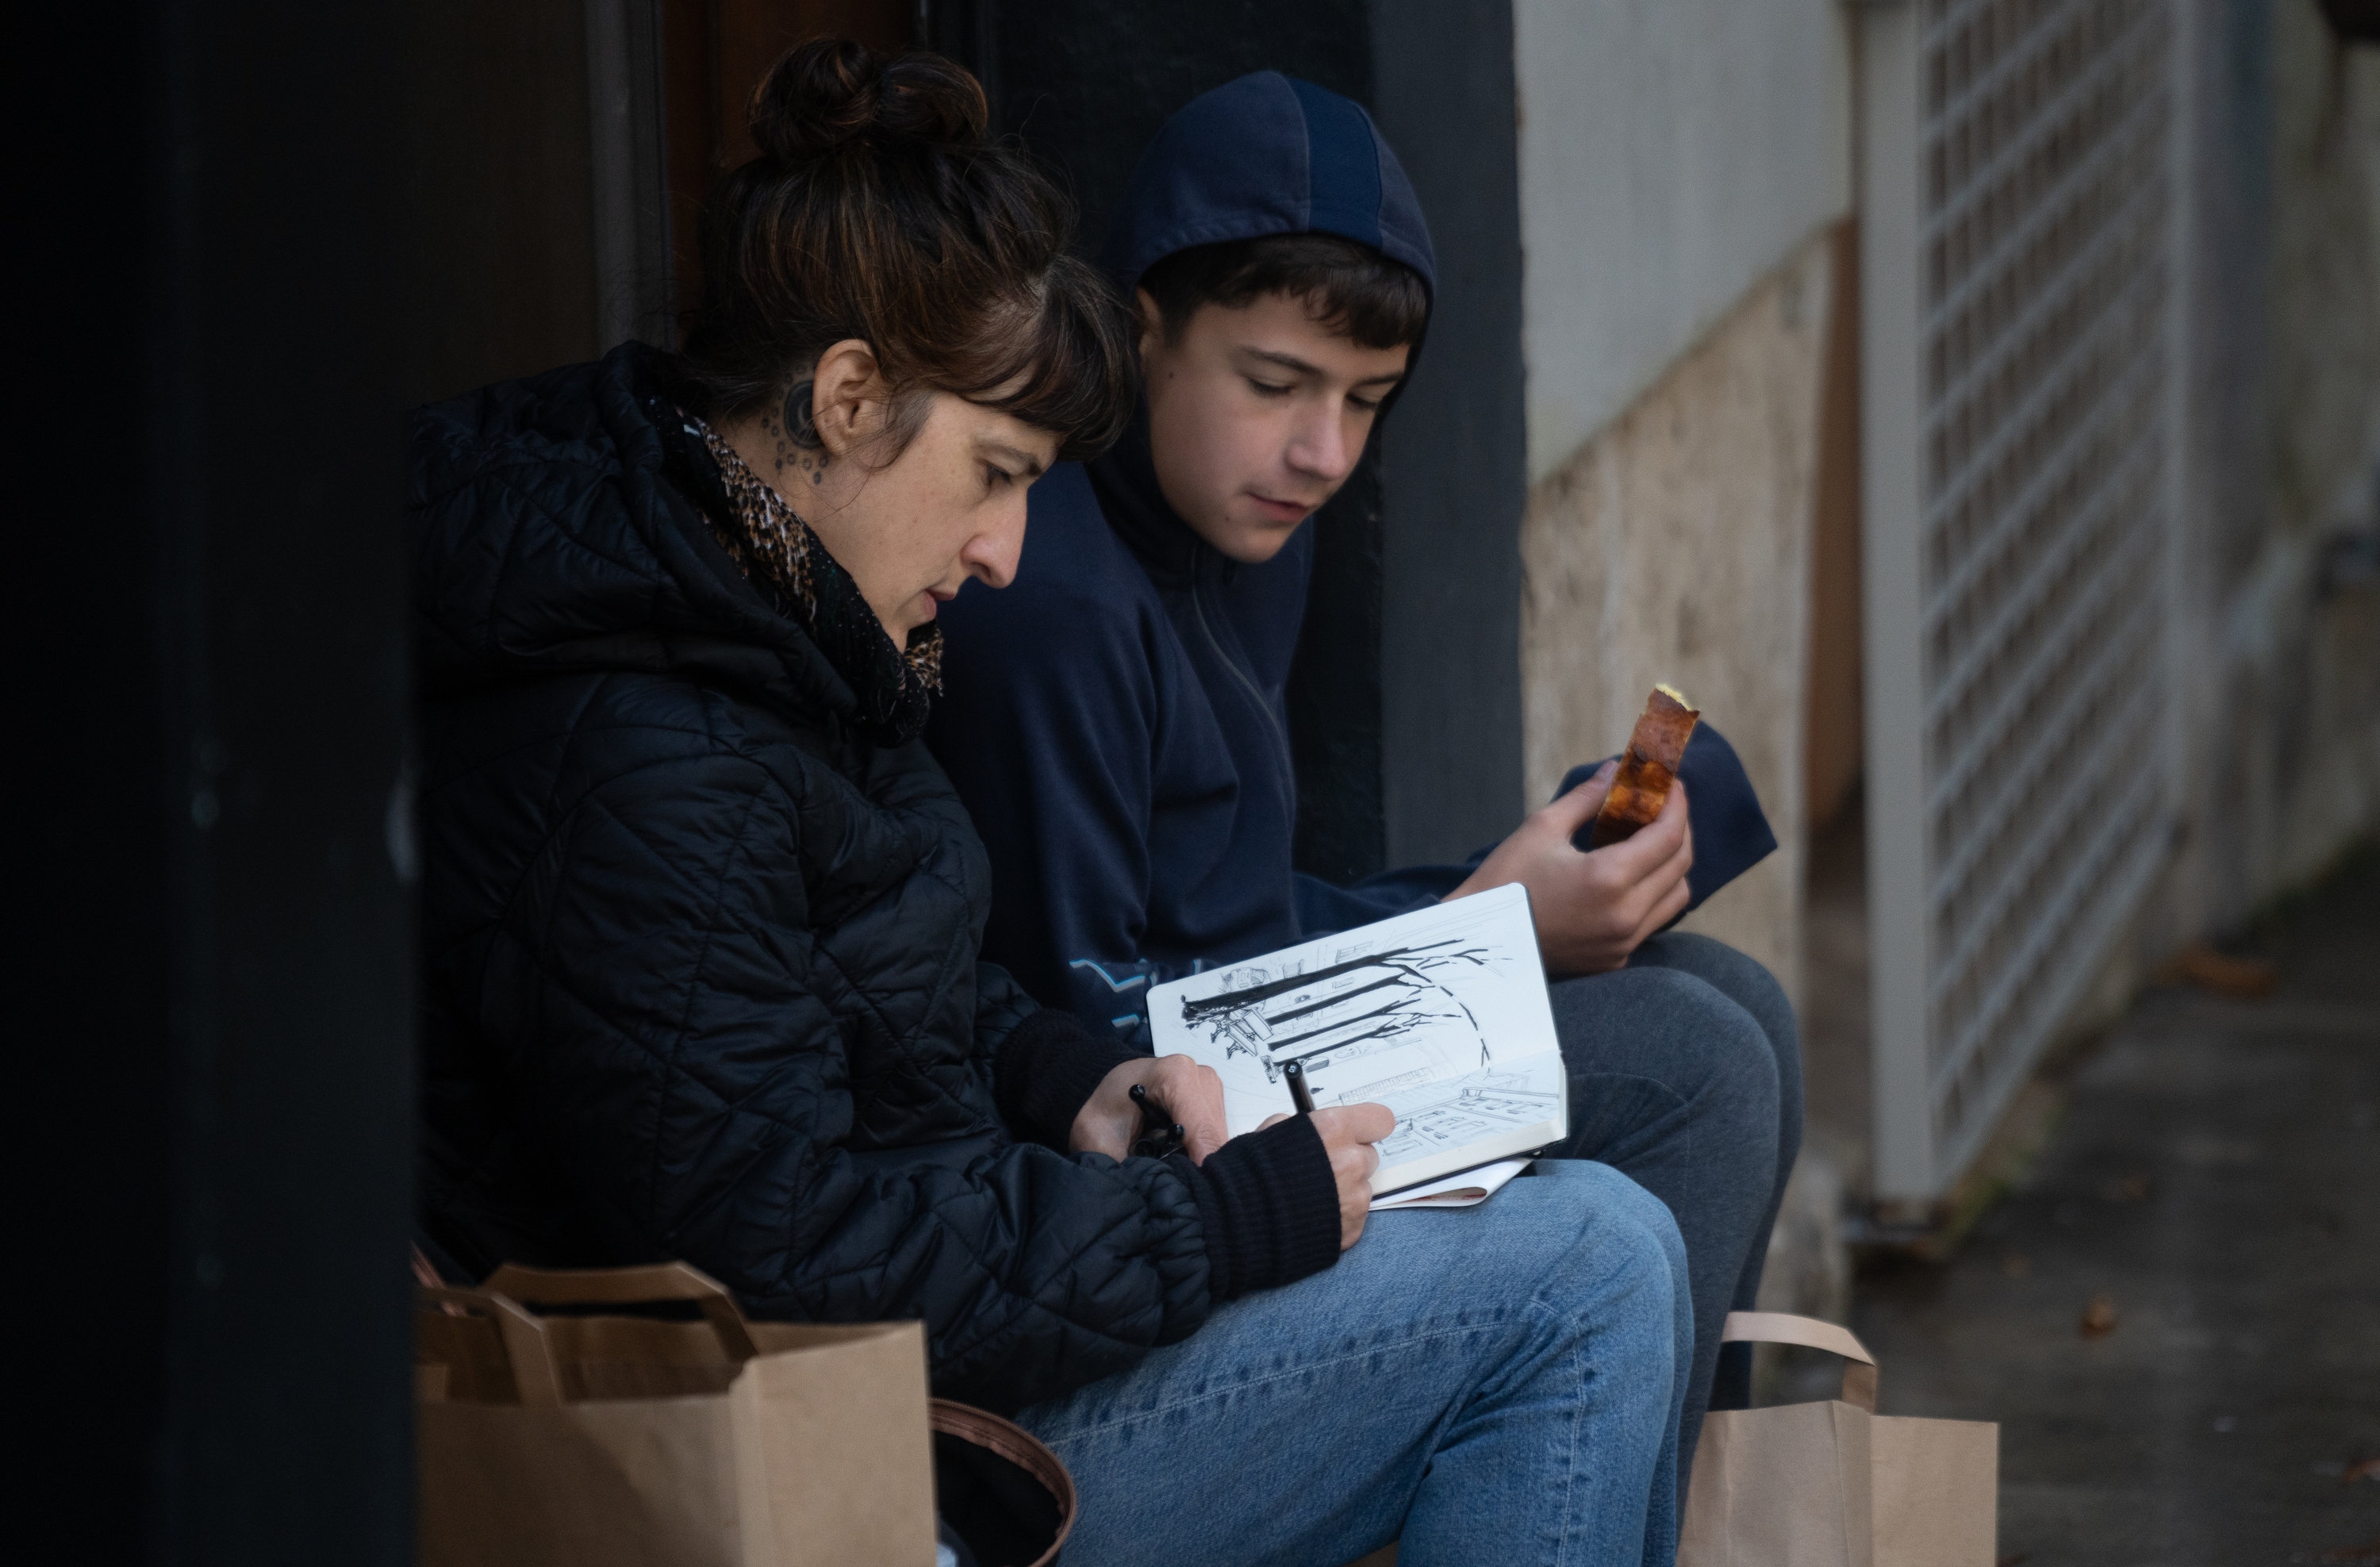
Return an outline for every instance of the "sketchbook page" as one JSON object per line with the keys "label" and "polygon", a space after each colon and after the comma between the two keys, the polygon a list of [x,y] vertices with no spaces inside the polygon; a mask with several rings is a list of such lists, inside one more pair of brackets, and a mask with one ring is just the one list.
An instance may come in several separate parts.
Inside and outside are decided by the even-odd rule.
{"label": "sketchbook page", "polygon": [[1449,1080],[1378,1097],[1398,1116],[1394,1132],[1378,1145],[1381,1160],[1370,1182],[1376,1197],[1519,1154],[1534,1152],[1567,1136],[1566,1099],[1567,1074],[1558,1049]]}
{"label": "sketchbook page", "polygon": [[[1184,1052],[1215,1069],[1222,1079],[1228,1131],[1236,1136],[1254,1131],[1268,1116],[1294,1108],[1281,1068],[1299,1062],[1318,1107],[1378,1100],[1399,1114],[1398,1129],[1384,1144],[1375,1191],[1387,1191],[1532,1149],[1564,1135],[1566,1087],[1525,891],[1513,884],[1159,986],[1150,992],[1150,1016],[1159,1053]],[[1536,1142],[1512,1140],[1540,1131]]]}
{"label": "sketchbook page", "polygon": [[1532,1159],[1503,1160],[1373,1199],[1368,1210],[1376,1212],[1413,1209],[1459,1209],[1479,1205],[1530,1166]]}
{"label": "sketchbook page", "polygon": [[1225,1089],[1227,1128],[1233,1136],[1255,1131],[1267,1116],[1294,1108],[1280,1068],[1299,1061],[1318,1106],[1380,1100],[1399,1090],[1433,1085],[1539,1051],[1557,1050],[1524,889],[1517,883],[1157,986],[1148,1000],[1157,1053],[1184,1052],[1218,1071]]}

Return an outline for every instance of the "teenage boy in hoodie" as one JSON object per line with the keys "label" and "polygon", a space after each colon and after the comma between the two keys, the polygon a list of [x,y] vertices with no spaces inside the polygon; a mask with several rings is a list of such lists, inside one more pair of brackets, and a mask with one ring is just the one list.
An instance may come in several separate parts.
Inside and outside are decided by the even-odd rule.
{"label": "teenage boy in hoodie", "polygon": [[[948,686],[928,737],[975,818],[994,861],[993,910],[983,950],[1038,995],[1147,1050],[1146,992],[1168,978],[1515,880],[1529,887],[1571,1081],[1572,1136],[1551,1154],[1612,1164],[1668,1203],[1687,1244],[1696,1337],[1680,1436],[1682,1478],[1712,1391],[1725,1313],[1753,1306],[1767,1238],[1800,1139],[1802,1083],[1793,1014],[1767,972],[1723,944],[1666,928],[1776,844],[1739,762],[1716,727],[1700,724],[1658,822],[1621,844],[1586,853],[1574,845],[1608,792],[1612,765],[1574,771],[1558,797],[1468,865],[1408,868],[1341,889],[1291,869],[1295,799],[1282,697],[1313,567],[1311,516],[1348,477],[1420,347],[1436,279],[1431,241],[1410,184],[1365,110],[1313,85],[1264,71],[1204,94],[1169,120],[1136,165],[1109,240],[1108,263],[1139,310],[1145,402],[1123,443],[1092,464],[1057,467],[1035,487],[1016,584],[999,594],[969,589],[942,610]],[[1731,1351],[1722,1403],[1740,1403],[1750,1363]]]}

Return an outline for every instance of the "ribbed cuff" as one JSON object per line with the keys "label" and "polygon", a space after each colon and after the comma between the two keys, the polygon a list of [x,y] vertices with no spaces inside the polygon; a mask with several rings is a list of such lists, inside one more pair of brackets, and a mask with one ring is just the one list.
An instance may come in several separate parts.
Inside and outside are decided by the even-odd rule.
{"label": "ribbed cuff", "polygon": [[1333,1265],[1340,1255],[1340,1220],[1337,1185],[1325,1148],[1309,1117],[1300,1115],[1231,1140],[1197,1166],[1180,1154],[1168,1160],[1189,1184],[1200,1214],[1209,1261],[1211,1299],[1220,1302],[1285,1284]]}
{"label": "ribbed cuff", "polygon": [[1003,1118],[1015,1135],[1066,1149],[1075,1118],[1109,1071],[1140,1054],[1127,1047],[1096,1038],[1072,1014],[1046,1008],[1030,1014],[1010,1033],[999,1049],[994,1070],[995,1099]]}

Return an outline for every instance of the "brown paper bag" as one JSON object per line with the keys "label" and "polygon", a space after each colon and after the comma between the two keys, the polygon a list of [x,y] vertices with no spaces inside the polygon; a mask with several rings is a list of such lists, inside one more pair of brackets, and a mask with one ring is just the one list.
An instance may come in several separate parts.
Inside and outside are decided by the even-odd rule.
{"label": "brown paper bag", "polygon": [[1678,1567],[1995,1567],[1998,1433],[1997,1424],[1876,1415],[1876,1371],[1872,1357],[1848,1330],[1815,1319],[1770,1313],[1731,1313],[1722,1341],[1788,1343],[1833,1352],[1847,1360],[1841,1400],[1761,1409],[1711,1412],[1704,1424],[1681,1531]]}
{"label": "brown paper bag", "polygon": [[[558,1274],[507,1266],[476,1290],[424,1289],[419,1318],[419,1561],[427,1567],[642,1567],[658,1562],[732,1567],[926,1567],[935,1560],[933,1467],[922,1324],[913,1322],[839,1326],[746,1322],[722,1287],[683,1263],[640,1269]],[[680,1323],[629,1317],[534,1316],[521,1305],[580,1306],[692,1300],[705,1319]]]}

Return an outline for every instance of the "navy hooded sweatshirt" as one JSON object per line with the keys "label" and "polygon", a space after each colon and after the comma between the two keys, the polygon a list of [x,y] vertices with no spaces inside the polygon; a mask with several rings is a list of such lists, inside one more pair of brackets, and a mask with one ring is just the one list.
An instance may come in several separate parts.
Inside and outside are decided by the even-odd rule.
{"label": "navy hooded sweatshirt", "polygon": [[[1301,527],[1274,558],[1256,566],[1229,561],[1171,511],[1155,479],[1145,407],[1117,448],[1088,465],[1061,465],[1035,485],[1016,582],[1000,592],[972,582],[942,613],[945,690],[927,735],[991,852],[994,898],[982,955],[1008,968],[1044,1004],[1065,1007],[1121,1041],[1147,1047],[1146,994],[1154,983],[1415,908],[1454,889],[1469,866],[1410,867],[1343,889],[1291,870],[1296,796],[1283,699],[1315,557],[1312,528]],[[1109,239],[1107,263],[1127,295],[1157,261],[1191,247],[1283,233],[1325,232],[1365,243],[1436,284],[1432,244],[1412,186],[1366,113],[1352,101],[1273,71],[1248,75],[1196,98],[1167,122],[1136,164]],[[1690,885],[1696,904],[1776,845],[1733,750],[1705,723],[1683,759],[1697,853]]]}

